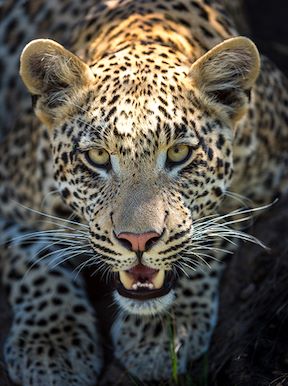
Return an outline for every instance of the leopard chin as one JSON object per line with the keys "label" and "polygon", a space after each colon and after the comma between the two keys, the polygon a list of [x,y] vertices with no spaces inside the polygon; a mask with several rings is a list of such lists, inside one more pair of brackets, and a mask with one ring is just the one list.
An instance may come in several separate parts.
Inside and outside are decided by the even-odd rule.
{"label": "leopard chin", "polygon": [[176,277],[172,270],[156,269],[139,263],[135,266],[127,270],[119,271],[116,277],[115,286],[116,289],[114,297],[115,301],[119,304],[122,309],[131,314],[142,315],[154,315],[164,312],[172,303],[174,299],[174,289],[176,281]]}
{"label": "leopard chin", "polygon": [[127,313],[131,314],[144,316],[161,314],[166,312],[171,306],[175,299],[175,292],[172,288],[168,293],[160,297],[155,298],[151,299],[143,300],[134,299],[122,296],[118,291],[114,291],[114,300],[120,307],[123,310]]}

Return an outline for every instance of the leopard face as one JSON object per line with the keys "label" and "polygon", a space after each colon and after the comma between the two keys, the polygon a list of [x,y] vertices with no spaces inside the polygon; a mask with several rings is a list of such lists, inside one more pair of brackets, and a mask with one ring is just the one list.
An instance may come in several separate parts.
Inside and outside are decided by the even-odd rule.
{"label": "leopard face", "polygon": [[[30,92],[37,96],[35,112],[43,123],[50,127],[51,141],[56,179],[64,200],[89,225],[89,241],[94,251],[96,261],[101,261],[116,277],[115,297],[121,306],[132,313],[148,314],[161,312],[173,302],[176,271],[185,255],[187,264],[192,268],[197,255],[192,252],[195,241],[194,223],[216,211],[231,180],[233,171],[233,125],[241,117],[247,104],[247,91],[251,86],[257,74],[258,56],[254,46],[248,39],[236,38],[220,44],[199,59],[191,66],[184,57],[164,47],[152,49],[147,60],[137,61],[146,47],[137,47],[120,50],[116,55],[105,57],[89,68],[85,63],[53,41],[39,40],[29,44],[22,55],[21,68],[22,77]],[[236,65],[242,59],[238,76],[235,71]],[[219,66],[219,62],[225,63],[226,73]],[[53,66],[48,64],[52,57]],[[48,73],[54,67],[53,74]]]}

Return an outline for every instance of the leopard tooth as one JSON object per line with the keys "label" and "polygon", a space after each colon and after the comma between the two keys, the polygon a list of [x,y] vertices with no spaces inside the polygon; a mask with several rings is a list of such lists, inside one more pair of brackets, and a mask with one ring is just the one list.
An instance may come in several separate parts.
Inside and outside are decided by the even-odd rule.
{"label": "leopard tooth", "polygon": [[165,270],[159,270],[158,272],[152,280],[151,280],[153,284],[155,289],[159,289],[163,286],[164,282],[165,274]]}
{"label": "leopard tooth", "polygon": [[126,272],[124,271],[119,271],[119,277],[121,282],[125,288],[129,290],[133,288],[132,286],[133,286],[134,281],[133,277]]}

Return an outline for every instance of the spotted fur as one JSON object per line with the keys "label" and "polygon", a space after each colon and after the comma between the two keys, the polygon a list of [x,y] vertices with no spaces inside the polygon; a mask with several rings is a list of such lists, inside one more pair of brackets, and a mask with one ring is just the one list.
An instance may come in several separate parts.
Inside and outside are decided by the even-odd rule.
{"label": "spotted fur", "polygon": [[[171,374],[170,336],[167,332],[173,318],[175,346],[177,351],[179,373],[185,372],[188,364],[206,352],[217,317],[218,286],[227,250],[226,239],[252,237],[228,228],[242,197],[257,205],[269,203],[287,189],[287,103],[287,79],[263,56],[260,70],[258,50],[249,39],[239,37],[220,1],[194,0],[151,1],[113,0],[80,3],[72,1],[7,2],[4,7],[0,33],[4,75],[2,99],[3,132],[8,132],[1,144],[0,189],[1,240],[11,248],[1,247],[2,274],[14,315],[13,324],[4,349],[9,373],[15,383],[26,385],[93,385],[99,374],[102,363],[101,345],[97,336],[95,315],[88,301],[82,279],[73,280],[75,265],[79,270],[87,265],[110,274],[129,269],[139,262],[154,269],[177,272],[176,287],[163,297],[142,301],[126,298],[115,292],[115,300],[122,311],[112,330],[114,354],[129,371],[143,380],[169,378]],[[139,256],[116,237],[122,233],[143,233],[153,231],[160,235],[157,242]],[[189,146],[189,155],[182,164],[169,163],[167,153],[176,143]],[[33,38],[39,38],[27,45],[21,55],[20,75],[32,97],[35,119],[16,75],[16,61],[23,45]],[[95,147],[107,151],[111,161],[104,167],[91,164],[86,154]],[[67,219],[51,229],[58,215]],[[78,221],[68,220],[73,213]]]}

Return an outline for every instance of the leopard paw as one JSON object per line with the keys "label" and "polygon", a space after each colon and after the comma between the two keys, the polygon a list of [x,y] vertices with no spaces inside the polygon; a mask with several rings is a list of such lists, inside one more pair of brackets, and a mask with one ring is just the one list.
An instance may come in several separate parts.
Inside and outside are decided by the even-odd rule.
{"label": "leopard paw", "polygon": [[5,358],[7,363],[9,375],[14,382],[23,386],[85,386],[95,385],[97,379],[101,368],[101,358],[99,354],[99,349],[96,344],[97,340],[91,333],[85,324],[79,323],[72,327],[69,323],[43,330],[34,328],[30,330],[14,325],[6,342],[5,349]]}

